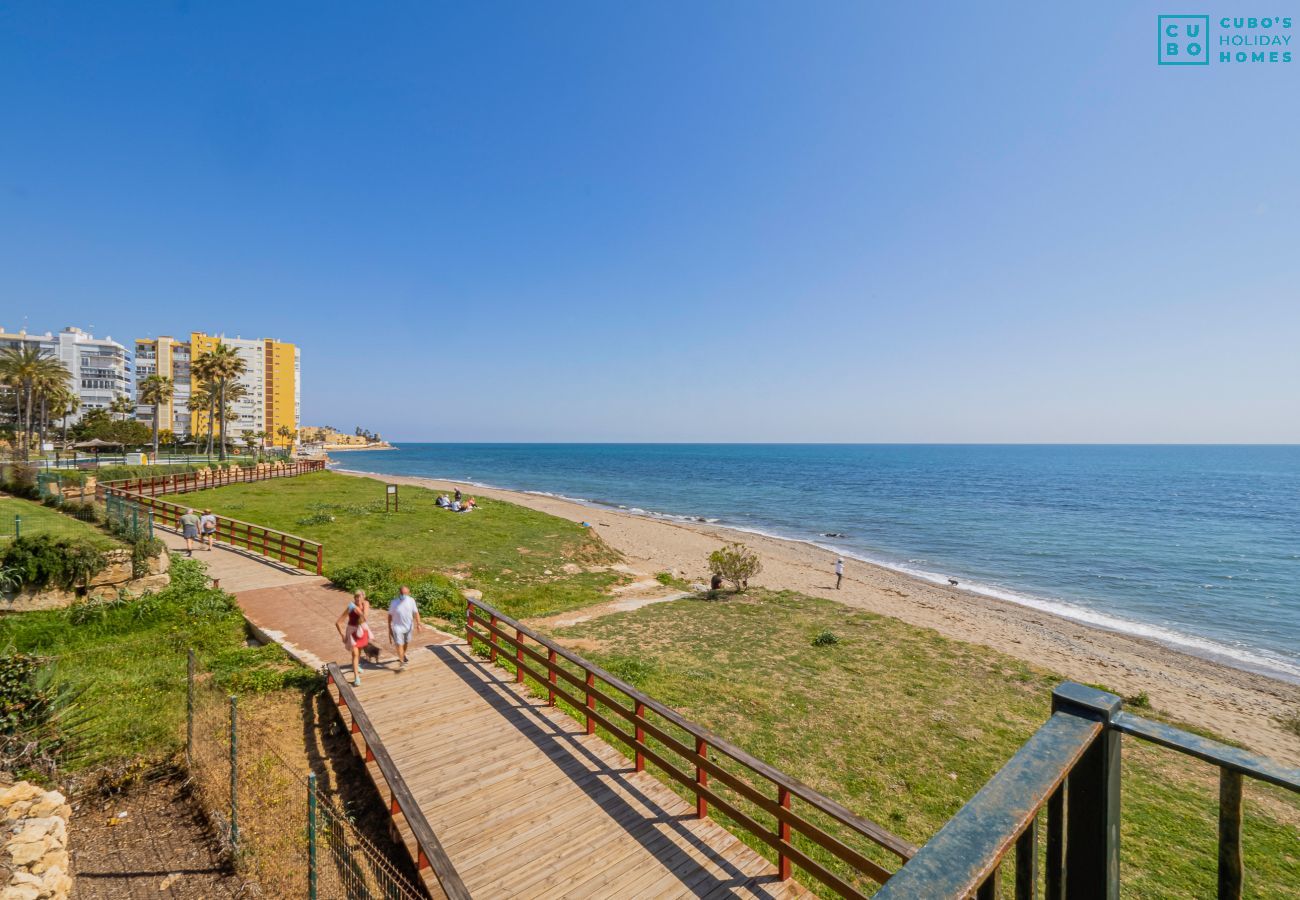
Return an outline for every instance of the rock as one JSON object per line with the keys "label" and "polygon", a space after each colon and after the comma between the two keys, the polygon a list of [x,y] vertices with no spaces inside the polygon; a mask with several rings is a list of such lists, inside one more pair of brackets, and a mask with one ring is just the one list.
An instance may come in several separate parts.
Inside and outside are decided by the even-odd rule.
{"label": "rock", "polygon": [[39,788],[27,782],[23,781],[15,784],[3,793],[0,797],[0,807],[7,807],[16,802],[28,800],[34,800],[42,796],[44,792]]}
{"label": "rock", "polygon": [[563,572],[572,575],[580,574],[582,570],[579,565],[572,563],[566,563],[561,567]]}
{"label": "rock", "polygon": [[40,888],[32,885],[11,885],[0,892],[0,900],[38,900],[43,892]]}
{"label": "rock", "polygon": [[61,871],[66,870],[69,864],[69,854],[67,850],[53,849],[48,852],[39,860],[30,867],[31,873],[39,875],[53,869]]}
{"label": "rock", "polygon": [[463,589],[461,592],[463,597],[468,601],[481,602],[483,598],[482,592],[476,589]]}
{"label": "rock", "polygon": [[23,843],[10,843],[8,849],[12,855],[11,862],[13,866],[24,867],[31,866],[43,857],[49,849],[51,843],[47,837],[41,836],[37,840]]}

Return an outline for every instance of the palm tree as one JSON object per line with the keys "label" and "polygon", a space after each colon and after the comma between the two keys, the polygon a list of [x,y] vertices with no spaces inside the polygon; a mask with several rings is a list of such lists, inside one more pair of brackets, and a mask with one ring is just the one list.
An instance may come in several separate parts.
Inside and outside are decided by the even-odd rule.
{"label": "palm tree", "polygon": [[[207,411],[208,417],[208,423],[211,424],[211,407],[215,400],[208,386],[200,383],[192,389],[191,395],[186,402],[187,409],[190,413],[190,424],[189,431],[191,440],[197,437],[198,413]],[[210,439],[207,454],[211,456],[211,444]],[[209,437],[212,429],[208,427]]]}
{"label": "palm tree", "polygon": [[114,398],[109,405],[109,412],[114,415],[118,415],[128,418],[134,414],[135,409],[135,405],[127,395],[123,394]]}
{"label": "palm tree", "polygon": [[288,442],[289,448],[292,451],[294,440],[296,436],[295,430],[286,425],[280,425],[276,431],[276,434]]}
{"label": "palm tree", "polygon": [[246,371],[247,363],[231,346],[218,342],[212,350],[202,355],[195,363],[202,367],[204,380],[214,382],[216,386],[216,403],[218,423],[220,428],[220,438],[219,459],[224,461],[226,449],[226,423],[229,418],[229,402],[234,398],[231,392],[238,384],[238,378]]}
{"label": "palm tree", "polygon": [[141,381],[139,387],[139,396],[142,403],[153,405],[153,419],[152,423],[154,456],[157,457],[159,446],[160,410],[161,405],[171,403],[175,388],[173,378],[156,374],[151,374]]}
{"label": "palm tree", "polygon": [[0,379],[15,390],[20,422],[23,426],[22,457],[25,461],[29,456],[32,427],[32,419],[36,400],[61,384],[66,386],[70,382],[71,376],[67,369],[57,358],[33,344],[25,344],[19,347],[7,349],[0,356]]}
{"label": "palm tree", "polygon": [[[214,369],[215,364],[210,353],[205,353],[194,359],[191,368],[191,375],[199,382],[193,392],[193,398],[200,401],[202,405],[197,408],[191,407],[192,411],[204,410],[206,416],[207,446],[206,453],[209,458],[212,454],[215,429],[215,410],[217,395],[214,387],[216,379]],[[196,431],[192,426],[191,431]]]}
{"label": "palm tree", "polygon": [[66,446],[68,438],[69,417],[76,414],[80,408],[80,397],[70,388],[64,388],[51,398],[51,416],[62,419],[62,443]]}

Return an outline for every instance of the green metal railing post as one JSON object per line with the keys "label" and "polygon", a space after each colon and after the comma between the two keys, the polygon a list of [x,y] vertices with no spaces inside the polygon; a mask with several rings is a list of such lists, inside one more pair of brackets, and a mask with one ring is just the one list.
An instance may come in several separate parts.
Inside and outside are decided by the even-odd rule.
{"label": "green metal railing post", "polygon": [[1065,829],[1065,896],[1071,898],[1087,897],[1102,900],[1119,900],[1120,798],[1121,770],[1121,732],[1112,726],[1113,718],[1121,712],[1122,700],[1114,694],[1066,682],[1053,691],[1052,712],[1065,712],[1102,723],[1104,728],[1067,777],[1067,803]]}
{"label": "green metal railing post", "polygon": [[318,894],[317,871],[317,811],[316,776],[313,772],[307,776],[308,806],[308,878],[309,900],[317,900]]}
{"label": "green metal railing post", "polygon": [[186,752],[186,763],[188,771],[193,772],[193,756],[194,710],[195,660],[195,651],[190,647],[187,656],[187,729]]}
{"label": "green metal railing post", "polygon": [[237,719],[237,698],[234,694],[229,696],[230,707],[230,824],[231,842],[233,846],[237,847],[239,842],[238,821],[238,799],[237,795],[238,783]]}
{"label": "green metal railing post", "polygon": [[14,517],[15,539],[21,538],[21,516],[16,514]]}

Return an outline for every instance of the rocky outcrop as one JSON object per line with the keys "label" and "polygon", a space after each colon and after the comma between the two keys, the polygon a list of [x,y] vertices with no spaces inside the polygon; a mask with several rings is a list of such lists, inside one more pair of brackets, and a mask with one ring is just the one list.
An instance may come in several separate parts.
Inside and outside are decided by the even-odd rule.
{"label": "rocky outcrop", "polygon": [[57,791],[46,791],[28,782],[21,781],[8,786],[0,786],[0,821],[5,827],[3,848],[0,852],[0,873],[8,871],[7,881],[0,883],[0,900],[42,900],[46,898],[68,898],[72,888],[67,828],[71,810],[64,796]]}
{"label": "rocky outcrop", "polygon": [[0,612],[22,612],[65,608],[83,598],[114,599],[125,596],[139,596],[147,592],[158,592],[170,584],[170,555],[165,551],[150,559],[147,574],[135,579],[131,550],[111,550],[106,554],[109,563],[106,568],[91,579],[88,589],[83,592],[49,588],[38,591],[23,591],[0,594]]}

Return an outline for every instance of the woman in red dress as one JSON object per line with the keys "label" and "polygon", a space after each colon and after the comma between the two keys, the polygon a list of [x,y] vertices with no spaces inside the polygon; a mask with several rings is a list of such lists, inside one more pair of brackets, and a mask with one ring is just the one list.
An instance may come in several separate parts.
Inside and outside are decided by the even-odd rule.
{"label": "woman in red dress", "polygon": [[370,630],[366,618],[370,607],[364,591],[356,591],[352,600],[336,622],[336,627],[344,644],[351,652],[351,656],[354,686],[359,685],[361,680],[360,663],[360,650],[370,642]]}

